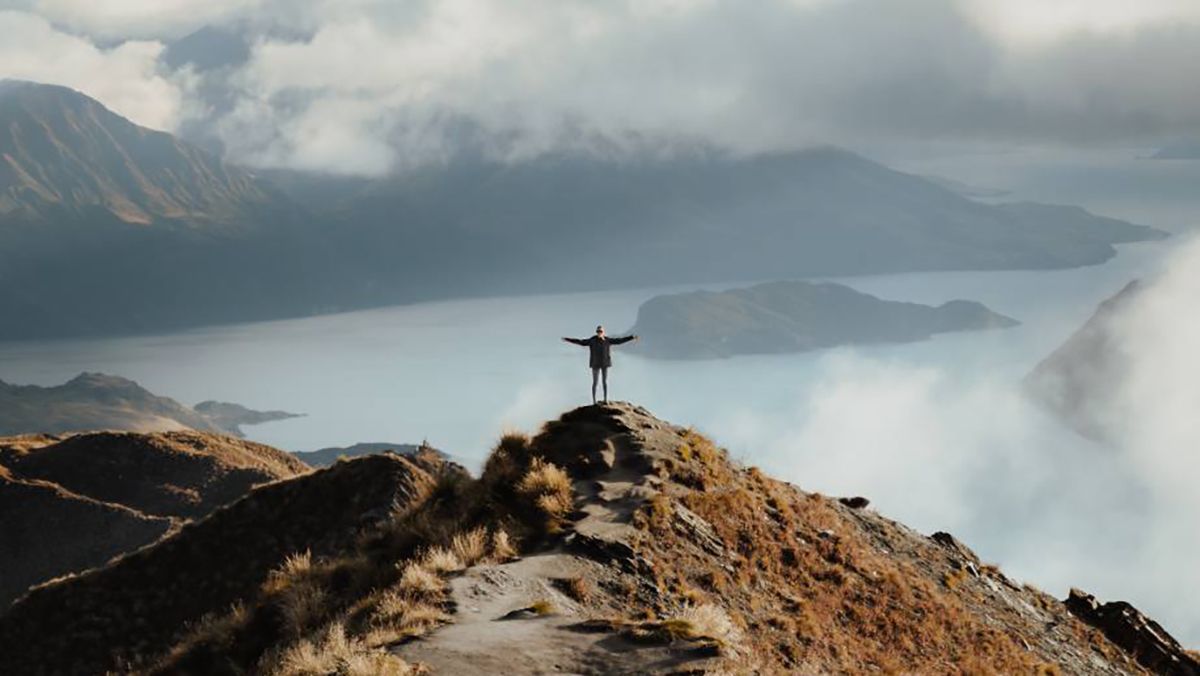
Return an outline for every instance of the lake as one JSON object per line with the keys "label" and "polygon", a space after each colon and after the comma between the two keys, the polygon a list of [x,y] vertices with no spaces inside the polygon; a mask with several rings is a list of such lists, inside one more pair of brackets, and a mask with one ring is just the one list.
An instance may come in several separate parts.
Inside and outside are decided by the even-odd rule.
{"label": "lake", "polygon": [[[1062,597],[1070,584],[1139,604],[1183,638],[1200,639],[1200,627],[1165,580],[1195,577],[1200,555],[1147,562],[1138,546],[1158,517],[1117,457],[1084,441],[1027,403],[1016,388],[1021,378],[1090,316],[1096,305],[1135,278],[1154,273],[1176,242],[1125,245],[1117,257],[1104,265],[1061,271],[947,272],[847,278],[837,280],[882,298],[932,303],[958,298],[977,300],[1023,323],[1006,330],[947,334],[919,343],[698,362],[647,361],[617,346],[610,378],[611,398],[634,401],[673,423],[694,426],[728,448],[733,456],[813,491],[868,496],[880,511],[925,532],[949,529],[986,558]],[[506,428],[534,431],[541,422],[590,399],[586,351],[559,341],[562,336],[586,336],[601,322],[615,335],[633,325],[639,304],[656,293],[681,289],[641,289],[628,291],[438,302],[318,317],[210,328],[160,336],[0,344],[0,378],[12,383],[58,384],[85,370],[118,374],[190,405],[209,398],[304,413],[306,417],[246,428],[250,438],[293,451],[366,441],[428,442],[476,465]]]}

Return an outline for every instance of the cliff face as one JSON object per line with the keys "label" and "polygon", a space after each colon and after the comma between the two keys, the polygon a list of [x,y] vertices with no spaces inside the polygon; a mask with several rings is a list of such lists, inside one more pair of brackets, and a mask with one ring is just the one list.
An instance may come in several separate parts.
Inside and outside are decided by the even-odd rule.
{"label": "cliff face", "polygon": [[190,519],[203,517],[222,505],[240,497],[256,485],[305,473],[309,468],[289,454],[263,445],[211,434],[188,432],[144,434],[102,432],[60,437],[48,435],[0,438],[0,570],[4,571],[0,585],[0,608],[33,586],[54,577],[104,565],[112,558],[150,543]]}
{"label": "cliff face", "polygon": [[1103,606],[1075,592],[1069,604],[1009,579],[946,533],[925,536],[872,512],[862,499],[834,499],[804,491],[733,463],[711,441],[625,403],[579,408],[546,425],[536,437],[504,436],[477,480],[433,454],[408,458],[386,455],[343,461],[319,472],[263,486],[207,518],[108,567],[40,588],[0,617],[0,660],[14,673],[80,673],[135,666],[161,674],[506,673],[975,673],[1200,674],[1200,665],[1157,625],[1126,612],[1127,605]]}

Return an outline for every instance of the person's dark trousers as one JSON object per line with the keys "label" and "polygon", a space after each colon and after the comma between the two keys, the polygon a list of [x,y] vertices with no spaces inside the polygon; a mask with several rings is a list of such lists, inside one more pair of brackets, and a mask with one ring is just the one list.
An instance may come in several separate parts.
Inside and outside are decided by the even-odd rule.
{"label": "person's dark trousers", "polygon": [[603,368],[592,368],[593,379],[592,380],[592,394],[593,404],[596,404],[596,389],[598,380],[602,381],[603,393],[603,401],[607,404],[607,367]]}

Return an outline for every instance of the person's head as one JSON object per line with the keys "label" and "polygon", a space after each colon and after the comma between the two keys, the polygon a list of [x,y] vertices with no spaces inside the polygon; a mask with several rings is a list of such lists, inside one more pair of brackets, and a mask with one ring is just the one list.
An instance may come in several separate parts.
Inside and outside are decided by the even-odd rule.
{"label": "person's head", "polygon": [[604,336],[605,333],[604,328],[601,324],[596,327],[596,335],[599,336]]}

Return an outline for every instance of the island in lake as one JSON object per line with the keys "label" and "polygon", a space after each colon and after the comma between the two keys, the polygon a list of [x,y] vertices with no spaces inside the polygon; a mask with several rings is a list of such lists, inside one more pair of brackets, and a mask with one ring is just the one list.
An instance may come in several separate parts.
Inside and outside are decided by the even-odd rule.
{"label": "island in lake", "polygon": [[942,332],[1012,327],[1018,321],[994,312],[978,302],[956,299],[937,306],[884,300],[834,282],[779,281],[719,292],[703,291],[655,296],[641,305],[633,332],[642,338],[636,349],[646,356],[665,359],[712,359],[744,354],[772,354],[807,351],[846,345],[920,341]]}

